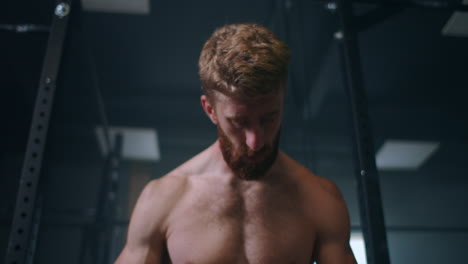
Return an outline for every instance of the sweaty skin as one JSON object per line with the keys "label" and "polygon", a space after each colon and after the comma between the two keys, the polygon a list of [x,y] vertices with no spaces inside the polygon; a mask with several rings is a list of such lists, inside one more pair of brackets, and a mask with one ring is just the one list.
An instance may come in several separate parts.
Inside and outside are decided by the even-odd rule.
{"label": "sweaty skin", "polygon": [[[351,264],[356,262],[349,246],[350,223],[346,205],[338,189],[331,181],[317,176],[282,152],[280,150],[273,164],[266,174],[252,180],[246,180],[237,176],[226,163],[221,152],[220,142],[216,141],[213,145],[162,178],[150,182],[144,189],[136,205],[130,222],[126,246],[115,263],[120,264],[156,264],[163,263],[186,264],[239,264],[243,263],[262,264],[272,263],[305,264],[315,261],[319,264]],[[282,109],[281,98],[272,97],[263,102],[257,101],[252,105],[237,102],[226,97],[223,106],[214,111],[207,101],[201,103],[208,115],[216,125],[223,126],[229,138],[236,144],[244,143],[253,149],[260,148],[265,144],[271,144],[279,129],[281,116],[265,131],[255,124],[256,120],[276,109]],[[231,114],[242,115],[247,113],[251,129],[230,128],[226,121]]]}

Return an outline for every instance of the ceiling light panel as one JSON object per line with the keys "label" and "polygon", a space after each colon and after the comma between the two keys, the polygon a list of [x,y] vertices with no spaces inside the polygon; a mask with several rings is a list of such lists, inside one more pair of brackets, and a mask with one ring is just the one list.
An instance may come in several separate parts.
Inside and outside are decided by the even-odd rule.
{"label": "ceiling light panel", "polygon": [[82,6],[85,11],[102,12],[111,13],[134,14],[146,15],[150,13],[150,4],[149,0],[81,0]]}
{"label": "ceiling light panel", "polygon": [[439,147],[439,143],[437,142],[408,141],[397,140],[387,140],[379,150],[377,153],[376,159],[377,167],[382,170],[416,170],[432,156]]}
{"label": "ceiling light panel", "polygon": [[[110,127],[109,130],[111,145],[115,145],[115,137],[117,134],[121,134],[123,138],[122,153],[122,158],[129,160],[150,161],[158,161],[161,157],[158,136],[156,129],[146,128],[115,127]],[[104,140],[104,136],[102,127],[98,126],[95,131],[102,155],[107,155],[108,151]]]}

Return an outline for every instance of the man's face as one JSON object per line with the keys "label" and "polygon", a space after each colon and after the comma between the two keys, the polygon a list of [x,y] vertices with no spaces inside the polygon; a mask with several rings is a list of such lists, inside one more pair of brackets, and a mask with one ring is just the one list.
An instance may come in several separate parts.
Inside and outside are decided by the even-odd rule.
{"label": "man's face", "polygon": [[257,179],[263,176],[273,164],[278,153],[278,149],[280,134],[280,130],[283,108],[283,95],[281,91],[276,93],[271,94],[253,99],[245,100],[234,99],[221,94],[217,94],[215,100],[215,113],[217,120],[220,147],[225,161],[235,174],[241,178],[249,180]]}

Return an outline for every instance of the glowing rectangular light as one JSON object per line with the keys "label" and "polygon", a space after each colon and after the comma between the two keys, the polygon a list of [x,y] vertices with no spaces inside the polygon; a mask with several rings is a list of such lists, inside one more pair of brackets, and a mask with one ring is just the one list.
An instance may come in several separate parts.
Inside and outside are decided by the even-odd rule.
{"label": "glowing rectangular light", "polygon": [[150,5],[149,0],[81,0],[82,6],[85,11],[102,12],[111,13],[134,14],[150,14]]}
{"label": "glowing rectangular light", "polygon": [[351,235],[350,241],[350,245],[354,254],[357,263],[362,264],[367,264],[366,253],[365,244],[362,233],[360,232],[352,232]]}
{"label": "glowing rectangular light", "polygon": [[[442,34],[445,35],[449,36],[468,37],[468,12],[462,12],[458,11],[453,13],[452,15],[446,23],[442,30]],[[464,0],[462,4],[468,5],[468,0]]]}
{"label": "glowing rectangular light", "polygon": [[[353,252],[355,258],[358,264],[367,264],[366,253],[365,247],[365,243],[361,232],[352,232],[351,234],[350,241],[350,245]],[[313,262],[313,264],[318,264],[315,262]]]}
{"label": "glowing rectangular light", "polygon": [[384,170],[416,170],[438,149],[440,144],[437,142],[406,141],[398,140],[387,140],[379,150],[377,153],[376,158],[377,168]]}
{"label": "glowing rectangular light", "polygon": [[[120,133],[123,137],[122,154],[122,158],[130,160],[153,161],[157,161],[161,158],[157,133],[156,129],[146,128],[114,127],[110,127],[109,130],[111,145],[114,145],[114,139],[116,135]],[[95,130],[101,152],[103,155],[107,155],[108,151],[104,138],[103,128],[99,125]]]}

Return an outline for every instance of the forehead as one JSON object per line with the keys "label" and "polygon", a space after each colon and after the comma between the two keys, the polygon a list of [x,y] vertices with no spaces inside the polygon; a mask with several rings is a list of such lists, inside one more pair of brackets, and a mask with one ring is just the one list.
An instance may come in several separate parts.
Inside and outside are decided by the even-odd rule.
{"label": "forehead", "polygon": [[221,112],[227,115],[251,114],[258,113],[267,113],[275,111],[281,111],[283,106],[283,93],[279,92],[275,92],[266,95],[258,96],[254,98],[242,99],[230,97],[220,93],[216,94],[216,109]]}

